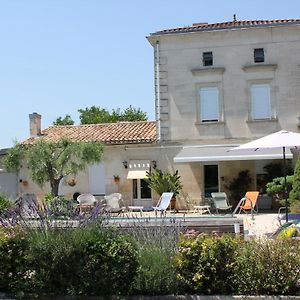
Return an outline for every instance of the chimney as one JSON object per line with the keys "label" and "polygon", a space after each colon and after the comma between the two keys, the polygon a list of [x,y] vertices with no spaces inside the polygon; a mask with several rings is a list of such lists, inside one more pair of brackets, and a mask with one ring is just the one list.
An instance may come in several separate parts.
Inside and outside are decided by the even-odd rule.
{"label": "chimney", "polygon": [[41,115],[35,112],[31,114],[29,114],[30,124],[30,137],[36,137],[41,135]]}

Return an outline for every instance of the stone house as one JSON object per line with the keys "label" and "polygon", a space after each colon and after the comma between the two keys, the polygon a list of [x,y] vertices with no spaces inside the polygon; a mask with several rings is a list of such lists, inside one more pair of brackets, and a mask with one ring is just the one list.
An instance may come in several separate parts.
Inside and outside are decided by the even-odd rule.
{"label": "stone house", "polygon": [[[214,191],[227,191],[226,186],[241,170],[248,169],[253,179],[251,189],[260,189],[259,184],[264,175],[264,166],[274,160],[282,157],[281,153],[270,151],[261,156],[247,153],[238,156],[227,151],[232,147],[283,129],[299,133],[300,111],[300,19],[280,20],[238,21],[235,16],[232,21],[214,24],[198,23],[188,26],[157,31],[147,37],[154,51],[155,86],[156,96],[155,104],[156,111],[158,142],[173,158],[172,167],[178,169],[186,190],[197,202],[202,201]],[[290,152],[287,157],[293,158]]]}
{"label": "stone house", "polygon": [[[142,205],[146,207],[152,206],[152,193],[145,183],[146,172],[157,166],[160,155],[160,150],[156,143],[156,121],[126,122],[103,124],[56,126],[51,126],[41,131],[41,115],[34,113],[29,115],[30,121],[30,137],[22,143],[25,144],[30,144],[39,138],[54,142],[63,138],[67,138],[73,141],[93,141],[102,142],[104,146],[103,161],[99,164],[90,165],[84,172],[81,172],[74,177],[62,180],[59,190],[59,194],[64,195],[70,199],[75,192],[84,193],[90,193],[100,197],[115,192],[122,193],[124,201],[128,204]],[[41,199],[46,192],[50,192],[50,186],[46,183],[43,189],[30,180],[27,167],[24,165],[18,174],[19,178],[19,193],[34,193]],[[70,179],[75,181],[76,185],[69,185]]]}
{"label": "stone house", "polygon": [[[31,136],[26,143],[41,135],[50,140],[66,137],[76,140],[93,140],[102,142],[106,145],[102,164],[91,166],[76,177],[76,185],[72,187],[62,183],[60,193],[70,196],[75,192],[96,194],[100,196],[114,192],[120,192],[127,203],[147,207],[155,202],[157,195],[153,195],[143,180],[147,171],[155,167],[173,172],[178,169],[184,188],[179,207],[185,205],[186,194],[196,203],[201,203],[214,191],[228,191],[226,186],[242,170],[249,170],[253,180],[251,190],[261,189],[260,184],[263,180],[265,165],[283,156],[279,151],[269,151],[261,155],[254,153],[233,154],[227,151],[235,146],[282,129],[299,132],[300,98],[300,19],[290,20],[237,21],[234,17],[233,21],[213,24],[199,23],[190,26],[163,30],[150,34],[147,38],[154,50],[155,104],[156,121],[72,126],[53,126],[41,131],[41,120],[38,114],[30,114]],[[19,174],[20,187],[18,192],[34,192],[41,196],[47,189],[42,190],[29,180],[26,167]],[[121,181],[115,182],[113,175],[118,175]],[[293,154],[289,152],[286,157],[292,158]]]}

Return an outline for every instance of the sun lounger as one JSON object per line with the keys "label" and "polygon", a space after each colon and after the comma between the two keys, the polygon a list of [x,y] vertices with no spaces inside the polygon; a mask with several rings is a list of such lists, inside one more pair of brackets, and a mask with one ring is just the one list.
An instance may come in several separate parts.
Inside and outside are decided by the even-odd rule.
{"label": "sun lounger", "polygon": [[166,214],[166,211],[169,206],[174,193],[172,192],[166,192],[162,194],[156,206],[153,206],[153,210],[154,210],[156,215],[157,215],[157,211],[160,211],[161,213],[161,215]]}

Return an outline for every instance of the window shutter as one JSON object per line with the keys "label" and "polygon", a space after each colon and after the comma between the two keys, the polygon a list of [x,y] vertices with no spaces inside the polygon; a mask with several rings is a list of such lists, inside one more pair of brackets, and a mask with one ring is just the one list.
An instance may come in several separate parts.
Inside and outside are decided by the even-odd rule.
{"label": "window shutter", "polygon": [[270,96],[270,86],[266,84],[256,84],[251,86],[251,115],[252,119],[256,120],[257,119],[270,119],[271,117]]}
{"label": "window shutter", "polygon": [[199,93],[200,99],[200,118],[202,122],[213,121],[219,121],[219,92],[217,87],[208,87],[204,88],[201,88]]}

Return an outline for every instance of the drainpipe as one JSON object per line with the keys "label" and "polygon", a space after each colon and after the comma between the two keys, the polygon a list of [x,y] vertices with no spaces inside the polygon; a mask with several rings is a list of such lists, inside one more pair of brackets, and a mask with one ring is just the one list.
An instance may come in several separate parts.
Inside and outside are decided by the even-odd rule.
{"label": "drainpipe", "polygon": [[157,137],[159,143],[161,140],[161,123],[160,104],[160,62],[159,45],[159,41],[156,41],[156,58],[155,62],[156,66],[156,94],[157,108],[156,115],[157,123],[158,135]]}

